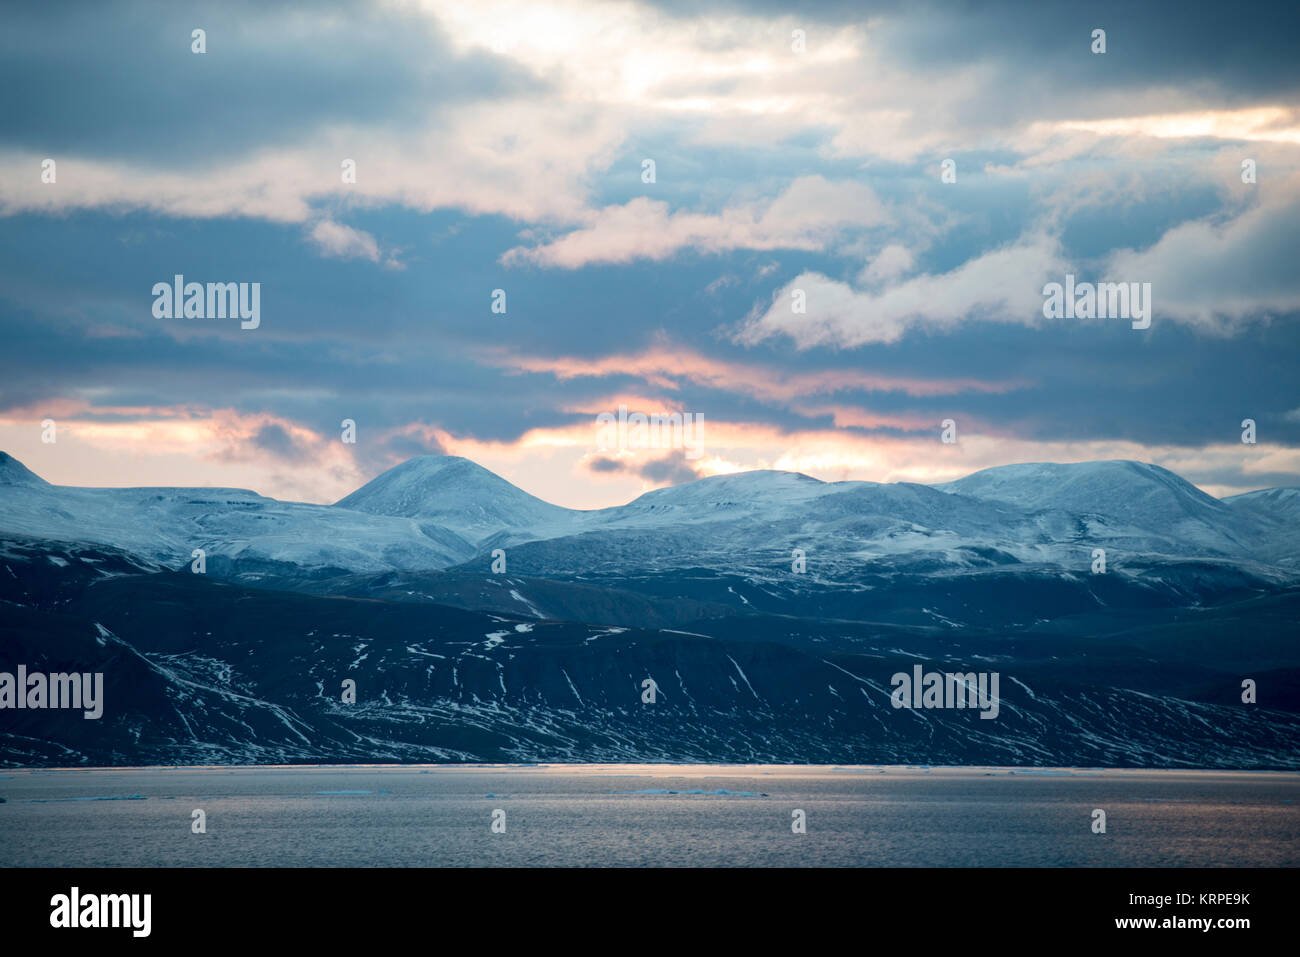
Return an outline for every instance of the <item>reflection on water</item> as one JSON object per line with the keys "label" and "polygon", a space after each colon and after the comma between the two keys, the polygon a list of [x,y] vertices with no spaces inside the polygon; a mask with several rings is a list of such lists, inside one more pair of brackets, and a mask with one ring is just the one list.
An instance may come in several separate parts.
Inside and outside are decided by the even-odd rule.
{"label": "reflection on water", "polygon": [[[1224,866],[1300,864],[1300,774],[1286,773],[960,768],[620,765],[477,766],[379,766],[0,771],[0,864],[7,866],[984,866]],[[191,813],[205,811],[207,834],[191,834]],[[1106,834],[1092,833],[1093,809],[1106,811]],[[792,832],[795,810],[804,811],[806,834]],[[493,820],[504,821],[504,833],[493,833]]]}

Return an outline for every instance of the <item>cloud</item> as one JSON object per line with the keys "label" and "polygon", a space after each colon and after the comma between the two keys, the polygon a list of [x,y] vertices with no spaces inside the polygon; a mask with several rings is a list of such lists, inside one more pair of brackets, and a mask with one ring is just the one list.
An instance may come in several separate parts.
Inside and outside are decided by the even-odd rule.
{"label": "cloud", "polygon": [[[948,272],[918,276],[864,291],[816,272],[805,272],[787,284],[763,313],[744,322],[733,339],[748,346],[784,335],[800,349],[817,347],[847,348],[898,341],[910,332],[949,333],[966,322],[999,322],[1042,328],[1042,288],[1046,281],[1062,281],[1068,271],[1081,281],[1151,283],[1155,320],[1186,322],[1197,329],[1227,334],[1237,331],[1244,320],[1275,317],[1300,310],[1300,276],[1295,272],[1292,251],[1300,247],[1300,172],[1276,182],[1260,185],[1258,196],[1244,199],[1244,209],[1175,224],[1145,249],[1117,249],[1098,257],[1067,256],[1057,235],[1042,229],[1015,243],[980,254]],[[1109,207],[1090,194],[1087,184],[1075,183],[1050,196],[1042,221],[1060,230],[1064,209],[1113,208],[1114,202],[1140,196],[1139,185],[1098,186],[1109,194]],[[907,270],[912,260],[904,248],[891,245],[864,269],[858,280],[882,282]],[[806,312],[793,312],[795,290],[806,296]]]}
{"label": "cloud", "polygon": [[589,224],[547,244],[531,248],[517,247],[502,255],[503,264],[532,263],[545,266],[573,269],[595,263],[624,263],[639,259],[664,260],[686,247],[708,253],[739,249],[764,250],[785,249],[823,250],[842,230],[882,226],[893,219],[868,185],[851,181],[831,182],[818,175],[799,177],[785,191],[767,204],[747,203],[724,209],[719,215],[669,211],[669,203],[640,196],[620,206],[605,207],[593,216]]}
{"label": "cloud", "polygon": [[[940,444],[938,423],[919,434],[865,434],[837,428],[778,428],[767,422],[709,420],[707,455],[687,463],[681,450],[648,460],[639,453],[600,454],[595,448],[591,420],[559,430],[535,429],[507,442],[487,442],[416,424],[363,440],[381,454],[363,470],[356,467],[351,447],[280,418],[240,415],[229,410],[115,410],[142,416],[124,421],[105,420],[110,410],[99,410],[98,418],[65,406],[51,411],[60,420],[57,446],[40,442],[39,416],[0,417],[0,447],[55,484],[85,484],[88,477],[101,486],[183,485],[249,488],[282,499],[334,502],[386,467],[421,453],[466,455],[544,499],[580,508],[627,502],[649,483],[686,482],[692,477],[761,468],[798,471],[826,480],[944,482],[990,466],[1019,462],[1131,459],[1159,463],[1219,496],[1278,484],[1295,485],[1300,474],[1300,449],[1262,440],[1245,457],[1235,431],[1231,440],[1197,445],[1112,439],[1035,439],[965,427],[956,446]],[[288,470],[281,456],[265,448],[283,440],[272,424],[288,435],[293,446],[310,451],[309,461]],[[597,485],[575,481],[585,473],[603,477]]]}
{"label": "cloud", "polygon": [[636,472],[644,478],[659,485],[674,485],[686,483],[701,477],[701,473],[686,460],[684,451],[678,450],[663,457],[643,464]]}
{"label": "cloud", "polygon": [[[421,212],[452,208],[578,230],[548,243],[509,251],[514,259],[569,269],[588,262],[659,261],[690,245],[707,252],[740,248],[825,249],[835,233],[872,211],[851,211],[839,222],[830,206],[849,195],[817,194],[806,160],[869,157],[913,163],[959,152],[995,149],[1056,150],[1062,134],[1100,127],[1125,140],[1145,138],[1148,117],[1232,114],[1248,95],[1250,124],[1212,123],[1211,130],[1273,136],[1299,73],[1283,40],[1296,15],[1265,8],[1246,18],[1202,8],[1215,30],[1196,29],[1173,7],[1167,16],[1113,7],[1112,55],[1089,55],[1076,15],[1001,5],[954,11],[887,3],[809,11],[740,1],[671,17],[639,4],[474,2],[351,4],[241,3],[205,12],[209,53],[189,53],[190,13],[150,0],[127,0],[110,8],[84,3],[74,21],[58,20],[47,4],[17,4],[0,46],[0,213],[146,209],[177,217],[247,216],[296,223],[312,221],[325,199],[369,207],[393,204]],[[593,205],[630,145],[641,140],[686,157],[711,144],[735,157],[764,153],[788,177],[804,175],[806,192],[764,211],[749,200],[719,202],[723,213],[675,211],[650,197]],[[717,171],[701,165],[676,189],[712,188]],[[358,181],[343,191],[338,168],[343,157],[358,161]],[[59,161],[58,185],[40,183],[40,162],[48,157]],[[789,47],[792,28],[809,29],[809,48],[796,56]],[[1196,136],[1200,127],[1174,124],[1174,134]]]}
{"label": "cloud", "polygon": [[863,271],[860,276],[860,281],[864,283],[879,283],[894,280],[911,271],[914,266],[914,257],[911,251],[899,244],[891,244],[883,248],[880,252]]}
{"label": "cloud", "polygon": [[1105,136],[1146,136],[1166,139],[1207,137],[1243,141],[1265,141],[1300,144],[1300,110],[1275,106],[1265,106],[1238,110],[1206,110],[1158,115],[1134,116],[1095,120],[1068,120],[1050,124],[1052,128],[1063,130],[1081,130]]}
{"label": "cloud", "polygon": [[[1027,6],[1014,0],[995,0],[989,3],[956,6],[942,3],[909,4],[896,15],[883,15],[877,34],[893,61],[923,68],[946,64],[958,69],[977,64],[999,77],[988,89],[1003,96],[1007,112],[1056,100],[1079,103],[1095,93],[1142,87],[1155,89],[1165,96],[1201,97],[1218,102],[1265,96],[1281,98],[1300,89],[1300,72],[1290,40],[1300,26],[1300,16],[1292,3],[1262,3],[1248,18],[1214,0],[1157,0],[1137,5],[1123,0],[1097,0],[1082,10],[1067,5],[1045,4]],[[1100,56],[1090,53],[1091,31],[1099,25],[1107,30],[1108,52]]]}
{"label": "cloud", "polygon": [[[135,163],[145,167],[191,168],[240,162],[252,152],[289,147],[338,126],[390,129],[416,122],[434,122],[444,107],[542,91],[544,83],[507,58],[458,54],[439,21],[416,10],[354,2],[234,2],[223,4],[177,4],[156,0],[116,0],[112,3],[76,3],[73,17],[40,1],[8,0],[0,50],[0,146],[40,145],[49,156]],[[191,30],[205,29],[207,53],[191,52]]]}
{"label": "cloud", "polygon": [[307,461],[312,455],[311,449],[293,435],[281,424],[273,422],[261,426],[248,440],[253,447],[287,462],[297,464]]}
{"label": "cloud", "polygon": [[428,455],[446,455],[447,451],[434,430],[420,427],[409,428],[389,433],[381,437],[375,459],[386,468],[395,465],[414,457]]}
{"label": "cloud", "polygon": [[317,222],[312,228],[309,234],[310,239],[324,255],[342,259],[361,258],[377,263],[381,257],[377,241],[370,233],[339,224],[327,218]]}
{"label": "cloud", "polygon": [[[766,0],[592,4],[583,0],[377,0],[367,3],[238,0],[202,14],[154,0],[125,0],[109,7],[82,2],[71,19],[48,4],[8,4],[0,46],[0,290],[0,407],[68,417],[70,447],[38,448],[63,475],[244,484],[326,500],[348,491],[353,472],[449,449],[497,464],[575,504],[641,487],[648,476],[593,465],[591,416],[635,395],[640,407],[705,411],[715,471],[784,463],[831,477],[921,476],[938,451],[925,438],[944,414],[987,441],[977,459],[1184,455],[1221,441],[1249,414],[1271,442],[1300,438],[1295,396],[1297,196],[1295,8],[1103,3],[1086,11],[1018,4],[830,3],[809,8]],[[147,290],[175,273],[265,281],[266,321],[255,335],[231,326],[155,321]],[[1069,271],[1091,280],[1152,281],[1154,330],[1043,320],[1041,286]],[[509,286],[511,314],[486,323],[487,290]],[[220,458],[224,440],[198,421],[227,415],[236,461]],[[1087,52],[1092,16],[1106,16],[1110,53]],[[1202,473],[1233,485],[1230,452],[1217,450]],[[212,395],[234,410],[166,413]],[[958,183],[941,186],[936,167],[948,155],[958,159]],[[360,423],[358,447],[337,442],[343,416]],[[944,458],[944,469],[975,465],[975,444]],[[189,30],[207,28],[209,54],[189,54]],[[1258,159],[1259,184],[1239,183],[1243,157]],[[659,183],[639,182],[644,156],[658,159]],[[58,159],[58,183],[40,182],[43,158]],[[97,456],[70,457],[76,442],[95,439]],[[792,290],[807,293],[807,315],[790,313]],[[357,183],[340,182],[342,159],[357,161]],[[807,29],[807,52],[790,50],[793,28]],[[314,448],[320,457],[289,469],[293,457]],[[1206,345],[1203,332],[1237,333]]]}
{"label": "cloud", "polygon": [[616,458],[598,455],[586,460],[585,465],[590,472],[603,475],[620,473],[636,476],[656,486],[683,484],[697,479],[707,474],[686,458],[684,450],[676,450],[661,457],[647,460],[634,460],[631,456]]}
{"label": "cloud", "polygon": [[1279,184],[1259,184],[1259,202],[1225,221],[1219,217],[1180,224],[1164,233],[1157,242],[1143,250],[1119,250],[1109,255],[1106,278],[1153,283],[1154,322],[1164,318],[1187,322],[1207,331],[1230,332],[1245,319],[1275,316],[1300,310],[1300,273],[1296,271],[1295,255],[1300,246],[1300,173]]}
{"label": "cloud", "polygon": [[[1042,287],[1049,277],[1063,275],[1064,263],[1058,241],[1041,235],[979,255],[947,273],[918,276],[877,292],[863,292],[818,273],[802,273],[784,287],[764,314],[743,324],[733,339],[748,346],[781,336],[789,337],[800,350],[821,346],[852,348],[867,344],[897,342],[910,330],[947,331],[970,319],[1035,325],[1042,320]],[[793,312],[795,290],[802,290],[806,297],[806,313]]]}
{"label": "cloud", "polygon": [[[1000,380],[962,376],[914,376],[892,372],[876,372],[855,368],[820,368],[804,372],[786,369],[775,363],[740,362],[703,353],[698,350],[662,337],[654,344],[635,353],[619,353],[595,357],[521,355],[498,348],[483,351],[481,361],[496,367],[551,374],[560,380],[635,377],[656,388],[679,391],[685,383],[740,393],[759,400],[782,402],[843,392],[896,392],[913,396],[951,395],[964,392],[1009,393],[1028,384],[1022,380]],[[615,408],[621,400],[606,399],[605,404]]]}
{"label": "cloud", "polygon": [[352,448],[283,417],[267,413],[247,414],[228,408],[91,408],[87,403],[68,400],[53,405],[47,412],[57,417],[59,442],[51,446],[42,444],[30,414],[0,416],[0,445],[55,484],[108,486],[179,486],[248,488],[286,500],[331,502],[360,485],[360,473],[352,456]]}
{"label": "cloud", "polygon": [[[624,135],[620,125],[580,103],[502,99],[473,107],[449,106],[436,124],[429,120],[398,129],[368,129],[362,124],[323,128],[298,143],[265,147],[222,162],[176,163],[164,151],[139,162],[80,155],[56,156],[26,148],[0,148],[0,215],[11,216],[25,212],[56,213],[92,209],[142,209],[179,218],[246,217],[298,224],[316,216],[316,206],[326,200],[361,208],[394,205],[421,212],[456,208],[476,215],[497,214],[531,222],[577,223],[589,215],[587,178],[591,166],[604,164]],[[339,166],[344,158],[356,161],[357,183],[343,185]],[[47,157],[57,160],[57,182],[41,183],[42,162]]]}

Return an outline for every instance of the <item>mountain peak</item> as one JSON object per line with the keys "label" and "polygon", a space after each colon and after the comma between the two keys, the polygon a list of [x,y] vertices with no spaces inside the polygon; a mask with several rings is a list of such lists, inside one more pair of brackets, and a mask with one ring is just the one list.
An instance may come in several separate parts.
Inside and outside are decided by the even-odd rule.
{"label": "mountain peak", "polygon": [[1300,487],[1280,487],[1257,490],[1227,497],[1221,500],[1229,507],[1238,512],[1243,511],[1253,513],[1270,521],[1288,524],[1294,529],[1300,525]]}
{"label": "mountain peak", "polygon": [[1232,508],[1169,470],[1154,464],[1127,460],[1112,460],[1074,463],[1024,463],[989,468],[935,488],[1008,503],[1031,510],[1053,509],[1080,515],[1105,516],[1109,523],[1156,529],[1208,547],[1230,550],[1238,545],[1235,535],[1224,530]]}
{"label": "mountain peak", "polygon": [[459,456],[434,454],[425,454],[414,456],[388,470],[388,471],[411,470],[418,470],[428,472],[436,472],[452,467],[469,467],[485,472],[490,471],[467,458]]}
{"label": "mountain peak", "polygon": [[381,515],[402,517],[432,522],[453,530],[473,541],[507,528],[527,528],[570,515],[570,510],[546,502],[531,495],[500,476],[470,460],[459,456],[421,455],[389,469],[338,502],[333,507]]}
{"label": "mountain peak", "polygon": [[956,491],[985,497],[1000,498],[1026,505],[1060,498],[1064,495],[1089,499],[1096,497],[1099,505],[1107,495],[1123,494],[1123,489],[1143,489],[1175,494],[1205,504],[1219,504],[1217,500],[1178,475],[1158,465],[1131,460],[1118,459],[1072,463],[1020,463],[986,468],[955,481],[934,487],[947,491]]}
{"label": "mountain peak", "polygon": [[755,505],[763,501],[774,500],[788,503],[825,494],[831,484],[799,472],[775,470],[752,470],[708,476],[681,484],[652,490],[638,497],[629,505],[707,505],[730,504]]}
{"label": "mountain peak", "polygon": [[0,485],[41,487],[50,484],[27,468],[17,459],[5,452],[0,451]]}
{"label": "mountain peak", "polygon": [[[415,492],[424,491],[445,491],[449,488],[464,489],[475,487],[487,489],[507,487],[523,493],[505,479],[469,459],[458,456],[427,454],[413,457],[388,469],[335,504],[340,507],[356,509],[359,502],[368,500],[372,505],[376,493],[381,489],[391,494],[399,490]],[[352,504],[347,504],[350,500],[357,500]]]}

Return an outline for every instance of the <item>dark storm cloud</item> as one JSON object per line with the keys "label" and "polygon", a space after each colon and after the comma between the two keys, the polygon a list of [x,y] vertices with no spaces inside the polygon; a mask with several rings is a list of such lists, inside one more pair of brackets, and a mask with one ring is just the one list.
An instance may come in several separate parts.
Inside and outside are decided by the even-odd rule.
{"label": "dark storm cloud", "polygon": [[311,458],[311,451],[295,440],[289,432],[278,424],[272,423],[260,427],[250,440],[251,444],[257,449],[289,463],[299,463],[307,461]]}
{"label": "dark storm cloud", "polygon": [[637,475],[657,483],[673,485],[689,482],[699,478],[701,474],[685,459],[685,452],[678,450],[658,459],[646,463],[637,470]]}
{"label": "dark storm cloud", "polygon": [[[899,122],[903,132],[917,137],[937,128],[950,135],[954,150],[966,139],[976,144],[980,132],[1041,120],[1105,118],[1180,110],[1230,108],[1264,104],[1294,107],[1300,91],[1300,56],[1296,56],[1296,37],[1300,35],[1300,3],[1276,2],[1239,6],[1215,0],[1139,2],[1111,0],[1086,3],[1031,3],[1022,1],[792,4],[771,0],[719,0],[703,8],[719,15],[740,13],[805,24],[810,49],[818,43],[818,28],[826,32],[848,25],[866,26],[868,47],[886,64],[910,74],[914,81],[896,91],[895,109],[914,114]],[[698,16],[700,6],[668,0],[655,4],[672,15]],[[1091,52],[1093,29],[1106,30],[1106,53]]]}
{"label": "dark storm cloud", "polygon": [[753,15],[777,17],[803,17],[811,22],[834,23],[858,22],[877,15],[895,12],[906,7],[908,0],[649,0],[647,5],[675,16],[694,18],[702,15]]}
{"label": "dark storm cloud", "polygon": [[[874,38],[895,60],[940,73],[954,66],[978,63],[1002,64],[1008,82],[1003,90],[1045,100],[1072,88],[1082,96],[1097,89],[1134,86],[1193,85],[1199,93],[1233,102],[1286,94],[1300,89],[1300,58],[1295,56],[1295,38],[1300,31],[1300,6],[1284,1],[1241,6],[1210,0],[1187,0],[1135,3],[1128,0],[1104,0],[1085,4],[997,2],[910,5],[898,15],[886,17]],[[1107,53],[1094,55],[1090,49],[1092,29],[1106,30]]]}
{"label": "dark storm cloud", "polygon": [[377,451],[385,464],[390,464],[394,461],[404,461],[413,457],[425,455],[446,455],[446,449],[435,439],[405,434],[389,436]]}
{"label": "dark storm cloud", "polygon": [[[175,4],[145,0],[115,3],[38,3],[5,3],[0,45],[0,143],[48,152],[151,160],[163,167],[177,159],[225,162],[256,148],[296,142],[308,131],[334,121],[365,126],[424,122],[437,105],[538,89],[536,79],[488,53],[457,57],[431,20],[356,3],[219,3]],[[205,29],[207,53],[191,53],[191,31]]]}
{"label": "dark storm cloud", "polygon": [[677,450],[660,458],[640,463],[622,462],[602,456],[591,459],[586,466],[589,471],[599,474],[623,473],[637,476],[659,485],[676,485],[693,481],[701,477],[701,473],[686,459],[684,450]]}
{"label": "dark storm cloud", "polygon": [[[923,77],[934,78],[957,66],[978,63],[1002,64],[1013,82],[1002,89],[1019,97],[1055,96],[1084,80],[1088,88],[1160,84],[1193,85],[1203,92],[1212,87],[1229,100],[1286,94],[1300,89],[1300,57],[1296,57],[1296,37],[1300,35],[1300,5],[1282,0],[1240,6],[1216,0],[1093,0],[1087,3],[1038,3],[1021,0],[951,0],[947,2],[904,2],[857,0],[652,0],[651,5],[675,16],[696,17],[702,13],[800,19],[832,26],[874,23],[873,43],[896,61],[917,67]],[[1094,27],[1107,30],[1108,54],[1093,57],[1088,47]]]}
{"label": "dark storm cloud", "polygon": [[[791,349],[784,340],[741,349],[723,333],[806,269],[852,284],[877,248],[711,253],[687,247],[666,260],[559,270],[501,264],[527,225],[499,217],[383,208],[332,210],[341,224],[372,234],[381,250],[400,249],[401,271],[362,260],[324,260],[302,238],[302,225],[78,211],[66,216],[17,215],[0,221],[0,413],[80,396],[93,404],[87,419],[130,420],[122,408],[225,409],[276,416],[334,442],[344,417],[358,423],[357,460],[382,464],[445,451],[428,432],[509,443],[530,430],[586,423],[618,393],[663,398],[716,422],[750,422],[792,431],[835,428],[832,406],[917,422],[914,435],[950,416],[996,435],[1041,442],[1103,440],[1194,446],[1236,441],[1242,417],[1258,420],[1261,442],[1300,443],[1296,365],[1300,326],[1291,314],[1223,338],[1160,319],[1141,337],[1121,323],[967,323],[842,352]],[[257,4],[198,8],[141,3],[9,7],[0,46],[0,143],[112,155],[213,158],[292,139],[312,127],[338,120],[397,125],[446,99],[495,96],[530,81],[487,56],[455,61],[427,22],[358,14],[351,5]],[[1184,95],[1225,102],[1294,89],[1297,67],[1279,53],[1295,34],[1276,7],[1242,9],[1229,18],[1197,8],[947,6],[827,4],[810,24],[881,15],[871,43],[928,85],[973,62],[994,67],[989,85],[952,91],[951,117],[921,116],[917,122],[969,124],[1086,109],[1097,92],[1170,86]],[[675,209],[714,211],[748,198],[776,195],[801,173],[867,181],[914,226],[936,207],[918,202],[916,163],[862,170],[856,160],[825,158],[819,135],[757,148],[698,144],[710,116],[633,131],[622,169],[652,151],[661,159],[659,193]],[[708,359],[770,369],[775,377],[849,371],[886,377],[1018,383],[1001,394],[957,388],[946,396],[855,390],[774,399],[727,375],[670,389],[624,370],[565,379],[493,361],[493,348],[522,358],[635,356],[660,338]],[[1042,192],[1073,174],[1040,169],[1035,180],[963,178],[961,190],[942,196],[952,227],[927,230],[915,253],[917,273],[944,273],[1017,238],[1044,216]],[[1118,245],[1143,249],[1176,224],[1222,211],[1218,188],[1168,173],[1168,186],[1137,201],[1098,202],[1065,218],[1066,256],[1087,268]],[[157,321],[150,312],[150,287],[178,272],[196,281],[262,281],[262,327]],[[1294,289],[1295,206],[1286,207],[1230,264],[1257,292]],[[587,462],[592,473],[630,473],[657,483],[688,481],[697,475],[681,453],[634,465],[603,456]],[[258,449],[288,463],[309,454],[285,427],[269,424],[253,440]],[[616,203],[643,192],[637,179],[593,174],[593,193]],[[803,15],[788,4],[724,3],[710,9]],[[1093,58],[1086,41],[1093,25],[1107,28],[1110,53]],[[1243,467],[1197,480],[1248,486]],[[208,29],[208,55],[189,53],[189,30]],[[489,313],[491,289],[508,290],[509,314]],[[1103,183],[1138,168],[1108,158]],[[907,434],[900,428],[846,428],[845,433]]]}
{"label": "dark storm cloud", "polygon": [[[537,270],[503,273],[492,256],[511,235],[508,227],[471,223],[432,262],[416,258],[406,271],[388,271],[366,263],[322,262],[303,244],[283,241],[286,226],[243,220],[179,227],[146,215],[82,214],[68,221],[26,215],[0,221],[0,336],[0,412],[86,394],[97,408],[209,407],[275,415],[333,439],[345,417],[358,422],[358,451],[385,460],[443,451],[421,438],[393,438],[391,449],[372,445],[394,430],[419,424],[486,441],[511,442],[531,429],[589,423],[615,393],[662,395],[712,421],[762,422],[785,430],[834,427],[821,406],[845,406],[937,424],[947,416],[968,417],[1004,435],[1033,440],[1127,439],[1161,445],[1230,442],[1242,417],[1254,417],[1269,441],[1300,442],[1300,423],[1282,416],[1299,405],[1294,357],[1300,350],[1300,325],[1292,318],[1254,326],[1234,337],[1207,336],[1157,317],[1149,336],[1138,335],[1121,322],[1049,323],[1036,330],[993,322],[964,325],[938,338],[923,334],[857,350],[795,352],[776,342],[745,350],[717,336],[717,329],[734,320],[819,257],[783,255],[781,269],[757,284],[749,280],[761,258],[742,253],[662,264],[591,268],[574,273]],[[678,346],[710,358],[794,375],[841,371],[892,377],[1020,383],[1007,392],[934,395],[849,390],[784,401],[759,397],[745,383],[681,381],[679,391],[667,392],[626,371],[561,380],[546,372],[521,373],[491,358],[490,345],[517,355],[599,357],[648,349],[662,331]],[[197,321],[178,339],[181,323],[151,317],[149,287],[176,270],[200,279],[263,278],[263,324],[255,332]],[[377,216],[364,225],[414,248],[431,229],[427,219],[404,213]],[[510,292],[508,316],[489,314],[490,290],[503,281]],[[727,273],[746,281],[705,291],[712,280]],[[130,247],[115,241],[124,231],[144,238]],[[956,263],[975,251],[973,236]]]}

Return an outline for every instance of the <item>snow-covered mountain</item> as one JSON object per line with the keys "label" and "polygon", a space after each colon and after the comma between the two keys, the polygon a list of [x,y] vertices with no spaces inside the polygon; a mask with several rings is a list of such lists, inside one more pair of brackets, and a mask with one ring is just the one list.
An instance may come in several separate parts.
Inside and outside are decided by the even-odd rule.
{"label": "snow-covered mountain", "polygon": [[1244,555],[1269,538],[1270,528],[1259,523],[1243,519],[1243,515],[1167,470],[1151,464],[1118,460],[1072,464],[1036,463],[1010,465],[983,470],[939,488],[984,499],[1005,502],[1028,510],[1065,512],[1088,521],[1088,535],[1116,540],[1161,541],[1171,548],[1191,548],[1198,554]]}
{"label": "snow-covered mountain", "polygon": [[47,487],[48,483],[32,472],[16,459],[7,453],[0,451],[0,486]]}
{"label": "snow-covered mountain", "polygon": [[[101,724],[45,710],[24,710],[0,731],[0,764],[129,764],[174,762],[627,760],[913,762],[1295,768],[1300,765],[1300,663],[1293,632],[1300,605],[1296,489],[1273,489],[1218,501],[1164,469],[1130,462],[1005,466],[940,486],[823,481],[790,472],[752,471],[651,491],[622,506],[581,512],[546,504],[466,459],[421,457],[387,472],[332,506],[280,502],[243,489],[75,488],[50,485],[7,455],[0,455],[0,651],[6,661],[105,672],[112,709]],[[968,712],[900,713],[889,706],[889,677],[919,664],[1002,672],[1002,719],[989,723]],[[639,684],[651,675],[662,692],[658,706],[643,707]],[[207,551],[207,575],[188,574],[192,548]],[[509,573],[490,573],[490,550],[507,549]],[[1240,700],[1243,676],[1258,682],[1259,705]],[[341,679],[356,680],[358,704],[340,703]],[[1107,573],[1092,573],[1093,550],[1107,549]]]}
{"label": "snow-covered mountain", "polygon": [[413,458],[387,471],[336,503],[334,507],[376,515],[414,519],[422,524],[451,530],[467,541],[477,544],[500,532],[537,529],[569,528],[582,513],[545,502],[525,492],[494,473],[463,457],[426,455]]}
{"label": "snow-covered mountain", "polygon": [[[581,515],[573,531],[521,537],[510,543],[511,569],[523,575],[616,583],[663,594],[662,581],[691,579],[695,584],[679,594],[706,601],[756,601],[819,589],[898,591],[900,576],[948,582],[956,576],[1015,576],[1069,581],[1081,593],[1094,593],[1101,582],[1092,575],[1095,549],[1105,549],[1110,578],[1182,593],[1181,601],[1195,602],[1194,593],[1295,581],[1295,527],[1223,504],[1166,470],[1137,463],[1115,462],[1052,466],[1009,466],[936,487],[910,483],[824,482],[793,473],[762,471],[712,477],[647,493],[627,505]],[[461,568],[486,568],[482,553]],[[792,574],[797,551],[804,557],[803,571]],[[981,613],[977,604],[959,619],[968,622]]]}
{"label": "snow-covered mountain", "polygon": [[1300,487],[1281,487],[1254,491],[1228,497],[1221,501],[1234,508],[1247,507],[1261,514],[1278,520],[1293,521],[1300,520]]}
{"label": "snow-covered mountain", "polygon": [[1256,491],[1228,497],[1221,501],[1236,512],[1253,516],[1272,530],[1267,543],[1261,549],[1262,555],[1279,566],[1300,569],[1300,487],[1283,487]]}
{"label": "snow-covered mountain", "polygon": [[249,574],[303,569],[315,573],[407,568],[440,568],[465,559],[475,551],[472,545],[450,531],[424,529],[413,519],[369,514],[309,504],[282,502],[242,489],[202,488],[82,488],[49,485],[6,454],[0,464],[0,531],[53,540],[95,543],[121,548],[173,568],[189,564],[193,549],[204,549],[210,573],[221,575],[236,569]]}
{"label": "snow-covered mountain", "polygon": [[806,583],[848,586],[883,573],[950,575],[1013,567],[1086,575],[1095,548],[1106,548],[1110,564],[1121,573],[1160,563],[1211,561],[1263,580],[1291,580],[1297,574],[1297,490],[1275,489],[1219,501],[1165,469],[1132,461],[1014,465],[988,469],[940,486],[821,481],[798,473],[763,471],[717,476],[646,493],[624,506],[582,512],[546,503],[465,458],[421,456],[389,470],[330,507],[277,501],[246,490],[201,488],[75,488],[49,485],[10,456],[0,454],[0,532],[116,546],[174,568],[188,565],[193,548],[206,550],[210,574],[244,578],[430,571],[461,565],[486,568],[486,551],[507,546],[513,570],[541,577],[641,577],[694,567],[743,576],[753,582],[788,582],[796,548],[806,555]]}

